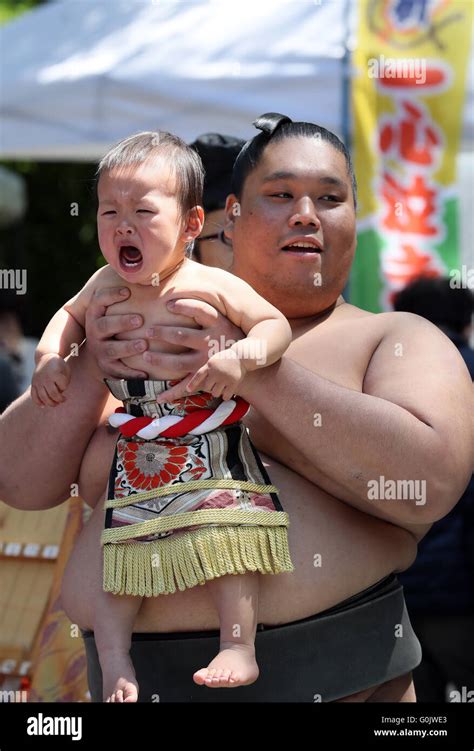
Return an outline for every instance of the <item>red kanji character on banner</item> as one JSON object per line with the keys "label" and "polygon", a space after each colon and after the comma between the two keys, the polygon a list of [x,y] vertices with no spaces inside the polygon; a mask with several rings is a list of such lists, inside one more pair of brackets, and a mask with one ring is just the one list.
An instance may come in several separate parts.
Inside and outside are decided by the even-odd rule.
{"label": "red kanji character on banner", "polygon": [[407,285],[410,281],[421,276],[426,277],[438,277],[442,275],[442,271],[437,263],[436,258],[429,252],[416,248],[413,244],[403,243],[386,251],[383,255],[382,266],[383,272],[391,287],[396,290],[400,289]]}
{"label": "red kanji character on banner", "polygon": [[426,237],[432,237],[439,234],[439,230],[433,220],[436,216],[436,207],[435,202],[436,192],[427,185],[423,176],[417,175],[412,178],[411,184],[407,187],[396,181],[394,177],[387,172],[383,174],[382,195],[387,204],[387,211],[383,220],[383,225],[387,230],[420,235]]}
{"label": "red kanji character on banner", "polygon": [[433,126],[426,122],[426,116],[421,108],[409,102],[403,100],[402,104],[405,114],[401,113],[401,117],[393,122],[386,122],[381,129],[379,137],[380,149],[384,154],[396,147],[398,156],[408,162],[423,166],[433,166],[437,156],[437,149],[441,144],[441,139]]}

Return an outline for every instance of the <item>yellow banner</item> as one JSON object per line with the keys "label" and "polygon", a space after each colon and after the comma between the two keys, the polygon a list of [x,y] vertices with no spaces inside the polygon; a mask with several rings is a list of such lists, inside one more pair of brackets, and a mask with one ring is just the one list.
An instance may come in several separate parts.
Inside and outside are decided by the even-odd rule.
{"label": "yellow banner", "polygon": [[361,0],[354,62],[354,77],[352,99],[354,118],[354,158],[359,187],[359,221],[358,248],[351,285],[351,301],[373,310],[389,307],[394,292],[403,287],[414,277],[447,275],[448,270],[459,263],[458,232],[458,205],[456,191],[456,159],[462,130],[464,99],[471,40],[474,3],[470,1],[450,0]]}

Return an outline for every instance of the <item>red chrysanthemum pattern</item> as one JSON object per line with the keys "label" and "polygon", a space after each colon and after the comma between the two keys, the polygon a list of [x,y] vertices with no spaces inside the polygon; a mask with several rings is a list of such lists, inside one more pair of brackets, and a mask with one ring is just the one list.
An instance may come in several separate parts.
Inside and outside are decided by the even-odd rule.
{"label": "red chrysanthemum pattern", "polygon": [[[123,456],[123,465],[129,485],[139,491],[145,492],[168,484],[180,474],[189,457],[189,448],[185,446],[173,446],[155,441],[151,442],[139,442],[129,441],[126,446]],[[121,487],[116,487],[118,493]],[[121,480],[118,475],[117,480]]]}

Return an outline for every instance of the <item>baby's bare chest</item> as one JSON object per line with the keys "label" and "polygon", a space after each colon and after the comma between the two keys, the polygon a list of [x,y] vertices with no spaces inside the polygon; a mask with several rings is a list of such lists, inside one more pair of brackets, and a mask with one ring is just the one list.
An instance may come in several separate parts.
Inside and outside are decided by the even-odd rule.
{"label": "baby's bare chest", "polygon": [[[204,283],[191,284],[189,279],[185,279],[185,283],[172,283],[166,287],[142,286],[129,285],[130,297],[123,301],[110,306],[106,311],[106,315],[139,314],[143,320],[143,326],[118,334],[117,339],[128,339],[147,338],[146,330],[154,326],[183,326],[189,328],[200,328],[199,324],[190,316],[175,313],[167,307],[169,302],[180,299],[184,300],[189,299],[200,300],[217,308],[221,307],[220,301],[214,290]],[[181,351],[182,347],[177,348],[173,346],[169,348],[165,347],[165,351]],[[155,345],[150,348],[155,350]]]}
{"label": "baby's bare chest", "polygon": [[145,295],[139,297],[133,294],[126,300],[122,302],[114,304],[107,309],[106,315],[139,314],[143,319],[143,326],[139,329],[135,329],[131,332],[123,332],[118,338],[139,338],[145,335],[146,329],[156,325],[184,325],[187,327],[198,328],[198,324],[192,318],[171,312],[167,307],[168,301],[181,297],[176,292],[163,294],[147,292]]}

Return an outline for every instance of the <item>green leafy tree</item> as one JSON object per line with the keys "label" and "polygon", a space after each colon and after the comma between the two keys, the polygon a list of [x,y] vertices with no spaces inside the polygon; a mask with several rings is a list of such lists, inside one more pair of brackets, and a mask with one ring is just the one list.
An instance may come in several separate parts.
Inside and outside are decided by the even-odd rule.
{"label": "green leafy tree", "polygon": [[22,175],[26,182],[29,209],[21,222],[0,231],[0,266],[4,268],[27,269],[27,290],[24,296],[16,295],[16,302],[27,334],[40,337],[45,325],[56,310],[79,290],[87,279],[104,261],[98,246],[96,230],[95,164],[81,163],[5,162],[6,167]]}
{"label": "green leafy tree", "polygon": [[[24,218],[15,225],[0,229],[0,268],[15,269],[27,269],[27,289],[25,295],[9,294],[7,305],[14,305],[21,317],[26,334],[39,337],[52,314],[67,300],[77,292],[89,276],[104,262],[99,250],[96,235],[96,205],[94,179],[95,165],[88,163],[73,163],[15,162],[3,161],[3,165],[8,169],[21,174],[25,181],[28,199],[28,209]],[[0,24],[5,23],[24,12],[43,4],[46,0],[0,0]],[[6,292],[0,288],[0,295]],[[5,302],[7,295],[3,294]]]}
{"label": "green leafy tree", "polygon": [[47,0],[0,0],[0,24],[10,20],[14,17],[36,6],[43,4]]}

